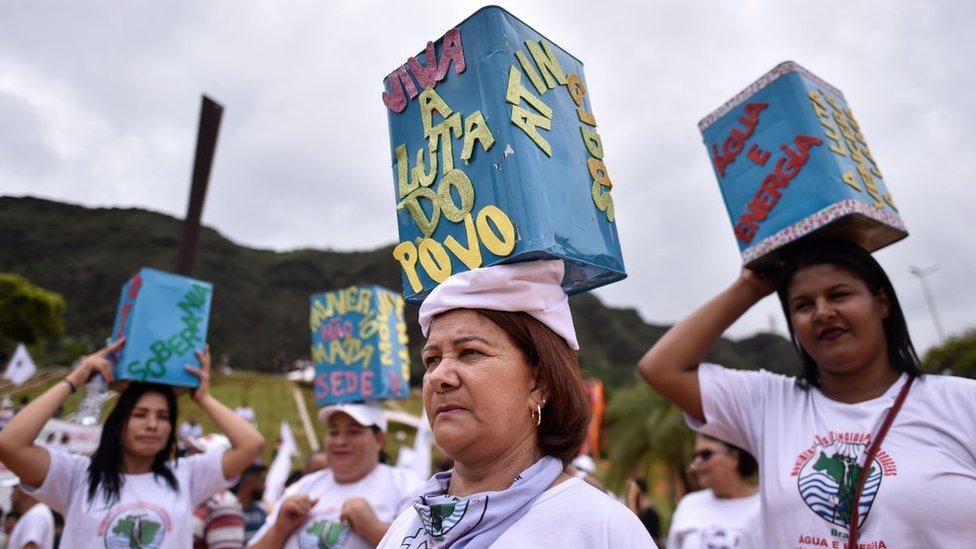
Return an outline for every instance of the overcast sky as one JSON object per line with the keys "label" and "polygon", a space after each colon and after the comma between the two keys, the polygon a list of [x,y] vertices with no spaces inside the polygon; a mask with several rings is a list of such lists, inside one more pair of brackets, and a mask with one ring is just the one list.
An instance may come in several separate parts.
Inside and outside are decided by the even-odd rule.
{"label": "overcast sky", "polygon": [[[258,248],[360,250],[391,244],[396,238],[387,114],[380,100],[383,76],[483,5],[471,2],[372,2],[361,0],[323,2],[56,2],[8,1],[0,5],[0,194],[31,195],[93,206],[137,206],[180,216],[185,212],[201,92],[209,93],[226,107],[203,221],[239,243]],[[916,344],[922,351],[939,341],[919,283],[909,266],[938,267],[928,278],[944,329],[951,335],[974,325],[976,258],[976,153],[976,72],[972,67],[976,4],[969,2],[580,2],[565,0],[499,3],[584,62],[588,90],[613,179],[618,229],[630,278],[596,292],[610,305],[636,307],[650,323],[673,323],[733,280],[740,265],[737,247],[696,122],[782,60],[794,59],[842,90],[853,109],[912,236],[876,254],[896,285]],[[734,338],[785,325],[777,303],[769,297],[731,328]]]}

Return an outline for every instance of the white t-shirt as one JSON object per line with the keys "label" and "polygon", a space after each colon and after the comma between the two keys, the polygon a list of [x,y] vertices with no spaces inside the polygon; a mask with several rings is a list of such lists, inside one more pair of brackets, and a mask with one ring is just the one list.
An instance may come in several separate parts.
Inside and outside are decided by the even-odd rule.
{"label": "white t-shirt", "polygon": [[[495,540],[493,547],[509,549],[533,548],[546,547],[556,549],[578,548],[593,549],[609,548],[620,549],[656,547],[650,535],[634,513],[618,502],[579,478],[571,478],[548,489],[532,502],[527,512]],[[399,515],[378,547],[392,549],[418,549],[425,546],[422,536],[420,546],[411,545],[409,540],[420,531],[410,531],[417,513],[412,505]]]}
{"label": "white t-shirt", "polygon": [[54,542],[54,522],[53,515],[49,507],[42,503],[37,503],[19,518],[12,530],[6,546],[9,549],[20,549],[28,543],[34,542],[39,549],[52,549]]}
{"label": "white t-shirt", "polygon": [[307,519],[289,538],[284,549],[299,549],[323,547],[338,549],[365,549],[373,546],[349,530],[348,525],[339,521],[344,502],[349,499],[359,497],[365,498],[381,521],[390,522],[405,508],[411,504],[423,481],[410,470],[379,464],[368,475],[353,483],[341,484],[336,482],[330,468],[308,474],[287,489],[272,510],[261,529],[251,539],[249,544],[256,544],[275,523],[282,501],[289,496],[302,493],[319,500],[311,510]]}
{"label": "white t-shirt", "polygon": [[192,546],[192,512],[203,500],[225,488],[229,483],[224,477],[221,464],[223,450],[196,455],[171,462],[171,469],[178,482],[179,491],[172,490],[161,477],[157,479],[152,473],[125,476],[118,501],[108,508],[101,488],[90,505],[88,499],[88,468],[91,460],[87,457],[49,450],[51,459],[48,473],[39,489],[21,485],[25,492],[59,512],[66,518],[61,541],[61,549],[99,547],[124,547],[137,546],[156,549],[175,548],[184,549]]}
{"label": "white t-shirt", "polygon": [[686,495],[679,503],[674,513],[667,541],[667,548],[675,549],[752,549],[753,545],[746,545],[746,530],[753,526],[754,518],[760,513],[760,499],[758,493],[751,496],[738,498],[717,498],[711,490],[700,490]]}
{"label": "white t-shirt", "polygon": [[[698,372],[706,424],[701,426],[689,418],[691,427],[745,449],[755,455],[760,468],[760,489],[764,545],[768,547],[844,547],[852,485],[869,445],[908,376],[902,375],[882,396],[866,402],[847,404],[830,400],[815,388],[804,390],[792,378],[767,372],[735,371],[703,363]],[[972,547],[976,541],[976,513],[972,510],[976,495],[976,380],[928,374],[916,380],[887,435],[868,474],[860,505],[861,521],[859,547],[874,549],[885,547]]]}

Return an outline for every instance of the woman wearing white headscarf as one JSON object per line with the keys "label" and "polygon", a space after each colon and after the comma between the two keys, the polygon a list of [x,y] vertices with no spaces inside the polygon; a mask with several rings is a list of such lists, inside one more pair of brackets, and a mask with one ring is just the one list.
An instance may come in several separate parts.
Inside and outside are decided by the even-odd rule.
{"label": "woman wearing white headscarf", "polygon": [[560,260],[488,267],[457,274],[433,290],[421,307],[420,323],[427,340],[422,352],[426,371],[423,382],[424,405],[437,444],[455,461],[455,469],[435,475],[425,484],[415,502],[396,519],[379,545],[386,548],[497,547],[654,547],[645,528],[627,508],[564,470],[583,442],[589,420],[589,405],[580,374],[576,353],[578,349],[567,297],[560,286],[564,267]]}

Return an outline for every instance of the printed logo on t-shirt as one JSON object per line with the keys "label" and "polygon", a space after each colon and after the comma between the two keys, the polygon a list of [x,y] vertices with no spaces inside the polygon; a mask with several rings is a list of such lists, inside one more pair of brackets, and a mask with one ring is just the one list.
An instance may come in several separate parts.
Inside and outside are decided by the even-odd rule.
{"label": "printed logo on t-shirt", "polygon": [[416,530],[412,535],[408,533],[401,542],[399,549],[430,549],[428,542],[428,535],[423,527]]}
{"label": "printed logo on t-shirt", "polygon": [[468,501],[464,500],[446,504],[440,504],[427,506],[423,505],[415,505],[423,526],[427,533],[436,539],[444,537],[448,532],[456,526],[466,513]]}
{"label": "printed logo on t-shirt", "polygon": [[717,527],[710,527],[702,530],[701,535],[701,549],[734,549],[739,547],[743,532],[737,528]]}
{"label": "printed logo on t-shirt", "polygon": [[162,507],[146,502],[135,502],[113,507],[101,522],[97,531],[99,537],[103,538],[106,549],[154,549],[161,546],[167,534],[173,528],[169,513]]}
{"label": "printed logo on t-shirt", "polygon": [[[799,493],[805,504],[822,519],[832,525],[830,534],[839,539],[846,539],[852,511],[854,493],[863,468],[861,464],[871,441],[871,435],[864,433],[835,432],[830,431],[825,435],[815,435],[813,444],[798,455],[790,475],[797,478]],[[864,524],[882,484],[883,477],[897,476],[897,467],[893,458],[886,452],[880,449],[866,472],[866,478],[858,505],[859,523]],[[801,541],[806,544],[817,545],[826,540],[817,536],[806,536],[809,540],[804,542],[801,535]]]}
{"label": "printed logo on t-shirt", "polygon": [[300,549],[330,549],[343,547],[351,534],[349,526],[344,523],[321,518],[314,518],[306,523],[298,537],[298,544]]}

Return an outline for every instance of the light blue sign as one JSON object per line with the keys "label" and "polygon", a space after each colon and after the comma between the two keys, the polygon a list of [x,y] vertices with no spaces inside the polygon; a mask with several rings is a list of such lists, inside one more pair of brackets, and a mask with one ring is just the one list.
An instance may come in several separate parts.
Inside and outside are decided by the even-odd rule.
{"label": "light blue sign", "polygon": [[478,11],[393,70],[385,79],[381,100],[388,111],[391,142],[391,163],[400,239],[393,254],[402,269],[404,294],[408,302],[419,303],[432,288],[454,273],[492,264],[558,258],[567,260],[563,286],[569,294],[586,291],[626,277],[616,229],[612,185],[580,61],[511,14],[492,5]]}
{"label": "light blue sign", "polygon": [[802,237],[814,233],[849,239],[872,251],[904,238],[907,232],[875,159],[868,147],[858,123],[840,91],[795,63],[785,61],[699,123],[744,262],[754,266],[774,258],[775,251]]}
{"label": "light blue sign", "polygon": [[407,398],[409,390],[409,362],[407,328],[403,314],[404,300],[399,294],[378,286],[353,286],[342,290],[312,295],[310,301],[311,356],[315,366],[314,391],[316,404],[322,406],[343,402]]}
{"label": "light blue sign", "polygon": [[185,370],[185,365],[200,366],[194,351],[205,348],[213,288],[210,283],[149,268],[143,268],[123,286],[110,340],[115,341],[124,336],[127,342],[117,356],[109,357],[114,365],[116,379],[143,381],[186,387],[199,387],[199,379]]}

